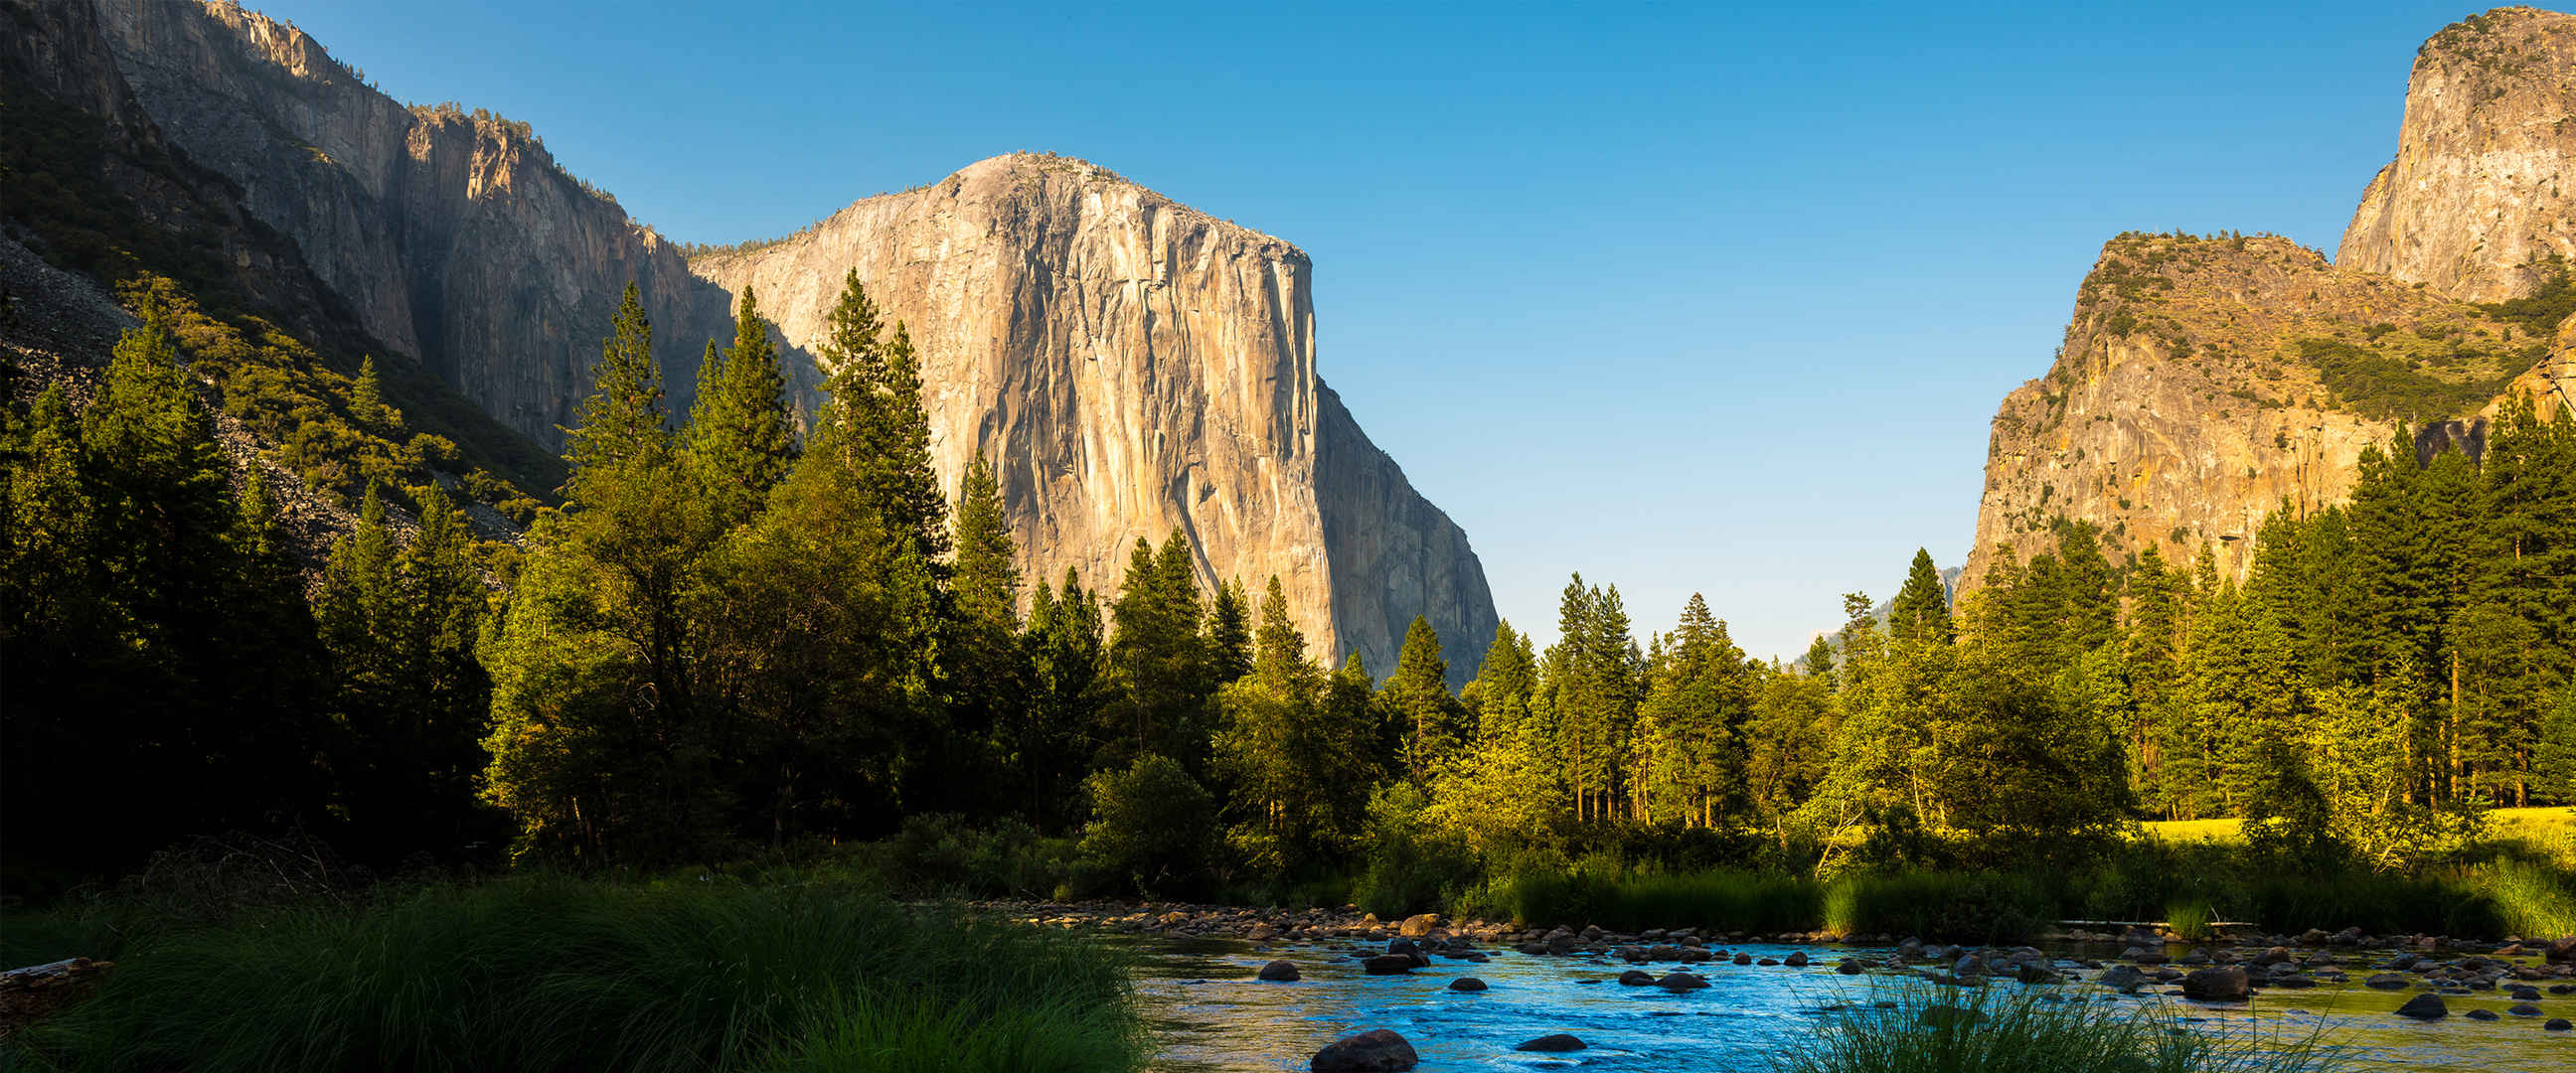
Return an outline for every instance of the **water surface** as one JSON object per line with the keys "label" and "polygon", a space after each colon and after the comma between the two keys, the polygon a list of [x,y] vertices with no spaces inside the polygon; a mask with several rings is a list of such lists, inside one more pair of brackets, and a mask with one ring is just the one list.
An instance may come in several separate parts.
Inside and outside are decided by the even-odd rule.
{"label": "water surface", "polygon": [[[1631,965],[1608,958],[1527,956],[1506,948],[1487,948],[1488,964],[1442,958],[1409,976],[1367,977],[1353,955],[1381,952],[1384,945],[1360,940],[1256,944],[1237,940],[1113,937],[1138,954],[1138,989],[1163,1043],[1156,1068],[1176,1073],[1305,1070],[1314,1051],[1335,1039],[1372,1028],[1392,1028],[1420,1051],[1422,1071],[1584,1068],[1588,1070],[1760,1069],[1775,1052],[1815,1034],[1829,1007],[1897,996],[1896,987],[1924,987],[1881,976],[1845,977],[1832,970],[1844,947],[1740,945],[1724,949],[1779,959],[1801,949],[1821,964],[1800,968],[1707,963]],[[2542,1031],[2547,1017],[2576,1017],[2576,996],[2543,995],[2540,1018],[2504,1014],[2513,1001],[2499,991],[2446,997],[2451,1017],[2422,1024],[2392,1014],[2413,991],[2374,991],[2355,984],[2264,992],[2248,1004],[2208,1005],[2159,994],[2121,996],[2087,983],[2030,988],[2069,1000],[2124,1004],[2170,1003],[2172,1012],[2195,1031],[2275,1033],[2298,1039],[2322,1030],[2350,1069],[2507,1073],[2576,1070],[2576,1033]],[[1633,966],[1658,974],[1682,968],[1707,978],[1710,988],[1680,993],[1616,984],[1618,973]],[[1573,1033],[1591,1046],[1568,1056],[1515,1052],[1520,1042],[1557,1032]],[[1291,983],[1257,982],[1252,974],[1273,957],[1297,963],[1304,979]],[[1446,990],[1459,975],[1481,978],[1491,989],[1473,993]],[[2478,1006],[2495,1010],[2503,1019],[2485,1024],[2461,1016]],[[1997,981],[1988,987],[2014,993],[2024,985]]]}

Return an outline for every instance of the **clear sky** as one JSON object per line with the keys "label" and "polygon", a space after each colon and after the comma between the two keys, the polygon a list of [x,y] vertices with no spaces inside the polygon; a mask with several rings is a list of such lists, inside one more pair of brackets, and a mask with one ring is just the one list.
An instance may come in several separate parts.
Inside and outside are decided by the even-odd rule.
{"label": "clear sky", "polygon": [[1892,595],[1918,545],[1955,566],[1971,542],[1990,416],[2008,389],[2047,370],[2080,280],[2105,240],[2122,229],[2275,232],[2331,253],[2365,183],[2392,155],[2413,50],[2467,5],[2396,2],[1963,5],[1688,5],[1616,15],[1488,5],[1414,17],[1352,7],[1226,6],[1223,14],[1149,3],[1004,9],[775,2],[266,0],[398,99],[480,106],[532,123],[561,162],[672,238],[722,242],[788,233],[862,196],[919,185],[998,152],[1040,149],[1088,159],[1186,203],[1298,243],[1313,256],[1320,372],[1418,487],[1471,535],[1503,616],[1547,643],[1568,571],[1620,587],[1641,631],[1668,628],[1691,591],[1702,592],[1750,653],[1791,657],[1839,617],[1839,593]]}

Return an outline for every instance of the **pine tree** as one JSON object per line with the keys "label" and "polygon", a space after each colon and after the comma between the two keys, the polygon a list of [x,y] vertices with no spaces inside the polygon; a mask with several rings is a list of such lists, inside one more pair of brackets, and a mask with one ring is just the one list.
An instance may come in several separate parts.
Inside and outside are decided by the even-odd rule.
{"label": "pine tree", "polygon": [[1217,589],[1210,603],[1206,628],[1209,645],[1212,672],[1219,687],[1232,682],[1251,672],[1253,664],[1252,633],[1252,611],[1247,594],[1239,581],[1229,581]]}
{"label": "pine tree", "polygon": [[1830,692],[1835,686],[1836,655],[1830,640],[1822,633],[1811,639],[1811,643],[1801,662],[1805,674],[1821,683]]}
{"label": "pine tree", "polygon": [[380,382],[372,355],[363,357],[360,371],[353,383],[349,398],[349,411],[362,428],[379,429],[391,424],[391,411],[382,398]]}
{"label": "pine tree", "polygon": [[744,287],[737,313],[737,336],[729,349],[719,354],[713,341],[708,342],[698,381],[698,393],[684,441],[701,485],[718,502],[720,515],[736,525],[749,519],[787,472],[796,454],[793,425],[785,394],[785,381],[753,288]]}
{"label": "pine tree", "polygon": [[584,473],[605,474],[630,461],[654,455],[668,447],[660,370],[652,354],[652,328],[642,309],[638,287],[630,281],[623,294],[593,372],[594,390],[581,406],[578,427],[568,430],[566,459],[576,468],[566,496],[575,500],[586,489]]}
{"label": "pine tree", "polygon": [[1042,582],[1034,597],[1025,640],[1034,677],[1030,744],[1022,749],[1034,823],[1047,830],[1052,821],[1064,819],[1073,804],[1073,786],[1086,759],[1102,751],[1105,743],[1091,733],[1096,713],[1104,706],[1107,669],[1106,633],[1101,610],[1093,594],[1083,589],[1075,572],[1068,567],[1059,595]]}
{"label": "pine tree", "polygon": [[1911,564],[1907,579],[1896,597],[1891,609],[1889,623],[1892,636],[1899,640],[1918,640],[1948,643],[1954,638],[1947,588],[1926,549],[1919,549]]}
{"label": "pine tree", "polygon": [[1426,618],[1418,614],[1408,628],[1395,671],[1381,690],[1381,700],[1406,733],[1402,752],[1407,775],[1417,787],[1427,785],[1434,764],[1456,756],[1465,744],[1464,711],[1446,687],[1447,661],[1442,658],[1440,640]]}

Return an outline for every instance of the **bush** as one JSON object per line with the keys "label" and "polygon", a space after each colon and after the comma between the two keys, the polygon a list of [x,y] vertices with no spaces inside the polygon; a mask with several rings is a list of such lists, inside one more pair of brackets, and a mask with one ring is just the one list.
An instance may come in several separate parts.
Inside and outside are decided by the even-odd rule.
{"label": "bush", "polygon": [[894,835],[874,847],[869,861],[889,887],[916,894],[997,897],[1045,897],[1072,876],[1073,842],[1068,839],[1046,839],[1024,822],[1005,817],[978,828],[962,817],[945,813],[909,816]]}
{"label": "bush", "polygon": [[[715,880],[620,886],[535,877],[474,888],[431,887],[387,893],[361,910],[329,906],[269,910],[148,940],[123,959],[95,998],[30,1028],[16,1040],[27,1063],[88,1069],[295,1070],[383,1069],[1124,1068],[1142,1058],[1122,964],[1073,936],[904,907],[861,888],[815,883],[759,888]],[[838,1042],[893,1039],[909,1047],[938,1034],[945,1050],[871,1054]]]}
{"label": "bush", "polygon": [[1460,892],[1465,878],[1474,875],[1475,863],[1464,847],[1426,831],[1418,816],[1426,800],[1420,790],[1405,782],[1379,790],[1372,798],[1364,840],[1368,856],[1366,868],[1352,888],[1352,900],[1366,910],[1387,919],[1440,908]]}
{"label": "bush", "polygon": [[1123,771],[1097,771],[1085,781],[1092,815],[1079,845],[1083,865],[1149,896],[1174,896],[1202,889],[1208,878],[1208,865],[1215,843],[1215,809],[1212,797],[1174,759],[1148,754]]}

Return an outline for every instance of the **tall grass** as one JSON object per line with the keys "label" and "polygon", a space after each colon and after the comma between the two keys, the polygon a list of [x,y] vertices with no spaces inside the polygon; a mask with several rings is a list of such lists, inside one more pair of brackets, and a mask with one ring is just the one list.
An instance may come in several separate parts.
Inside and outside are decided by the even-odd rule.
{"label": "tall grass", "polygon": [[2117,1006],[2099,1003],[2053,1003],[2031,992],[1914,990],[1890,1006],[1866,1005],[1830,1016],[1820,1031],[1774,1059],[1774,1073],[2277,1073],[2319,1073],[2336,1067],[2332,1052],[2316,1034],[2296,1035],[2259,1029],[2203,1032],[2183,1029],[2162,1006]]}
{"label": "tall grass", "polygon": [[2472,881],[2492,904],[2497,917],[2505,929],[2526,938],[2576,936],[2576,873],[2529,861],[2499,861],[2473,870]]}
{"label": "tall grass", "polygon": [[623,886],[532,877],[470,888],[416,888],[360,908],[279,909],[143,941],[127,954],[98,996],[24,1033],[22,1066],[71,1070],[385,1070],[1086,1069],[1134,1067],[1142,1047],[1122,965],[1079,939],[896,904],[864,889],[821,883],[759,888],[715,881]]}

